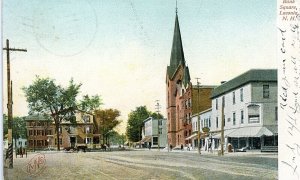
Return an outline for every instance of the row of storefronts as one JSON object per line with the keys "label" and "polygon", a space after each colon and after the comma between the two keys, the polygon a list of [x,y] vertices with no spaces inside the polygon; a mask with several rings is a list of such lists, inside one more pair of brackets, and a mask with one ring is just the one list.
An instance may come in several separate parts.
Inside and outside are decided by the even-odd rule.
{"label": "row of storefronts", "polygon": [[211,98],[212,104],[211,108],[196,114],[192,115],[192,135],[186,138],[191,144],[191,146],[196,147],[198,146],[198,126],[201,133],[200,145],[204,150],[211,149],[220,149],[221,135],[222,129],[224,132],[224,145],[225,151],[230,144],[233,149],[245,148],[248,149],[267,149],[269,146],[272,150],[276,150],[278,143],[278,128],[277,124],[278,120],[277,95],[277,70],[270,69],[264,70],[258,70],[254,69],[246,72],[229,81],[224,83],[217,87],[212,91]]}

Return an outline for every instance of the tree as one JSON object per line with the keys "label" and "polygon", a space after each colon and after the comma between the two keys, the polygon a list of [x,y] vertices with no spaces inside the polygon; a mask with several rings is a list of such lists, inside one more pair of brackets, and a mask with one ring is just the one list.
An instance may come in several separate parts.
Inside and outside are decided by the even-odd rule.
{"label": "tree", "polygon": [[150,113],[152,114],[151,117],[153,117],[155,119],[163,119],[164,118],[162,114],[158,113]]}
{"label": "tree", "polygon": [[126,136],[124,134],[120,134],[116,131],[115,130],[110,133],[109,134],[111,141],[111,143],[121,145],[123,145],[123,147],[126,140]]}
{"label": "tree", "polygon": [[[89,110],[90,109],[96,108],[96,105],[100,105],[99,103],[93,101],[100,101],[100,97],[99,99],[98,96],[93,96],[92,100],[88,97],[81,102],[88,102],[84,105],[77,103],[76,98],[79,92],[81,84],[75,84],[72,78],[69,82],[69,85],[65,88],[59,85],[55,85],[55,80],[48,78],[41,78],[37,76],[33,83],[27,87],[22,87],[25,94],[29,109],[29,114],[40,114],[50,119],[52,118],[54,120],[56,132],[59,132],[59,128],[62,121],[63,120],[71,122],[72,124],[76,124],[75,112],[80,106],[84,107]],[[60,143],[57,143],[57,150],[60,151]],[[57,134],[57,142],[59,142],[59,133],[55,133]],[[89,105],[93,105],[93,107],[88,107]],[[94,103],[88,103],[92,101]]]}
{"label": "tree", "polygon": [[115,109],[105,109],[103,110],[95,110],[95,112],[96,120],[99,125],[99,133],[102,134],[103,142],[104,144],[108,144],[108,139],[109,135],[115,127],[121,123],[121,121],[117,119],[120,115],[120,111]]}
{"label": "tree", "polygon": [[90,99],[89,95],[86,95],[82,97],[84,98],[80,101],[79,107],[82,111],[91,112],[92,112],[102,105],[103,103],[102,104],[102,100],[99,95],[92,96]]}
{"label": "tree", "polygon": [[129,140],[133,142],[136,142],[140,140],[141,138],[142,129],[143,125],[143,121],[151,115],[151,112],[148,111],[146,107],[147,106],[139,106],[141,107],[137,107],[133,112],[132,110],[128,116],[128,120],[126,130],[126,134]]}
{"label": "tree", "polygon": [[[12,135],[15,142],[16,144],[16,140],[19,138],[26,138],[27,136],[26,124],[25,119],[24,117],[13,117],[13,133]],[[3,135],[5,136],[8,132],[8,120],[7,115],[3,114]]]}

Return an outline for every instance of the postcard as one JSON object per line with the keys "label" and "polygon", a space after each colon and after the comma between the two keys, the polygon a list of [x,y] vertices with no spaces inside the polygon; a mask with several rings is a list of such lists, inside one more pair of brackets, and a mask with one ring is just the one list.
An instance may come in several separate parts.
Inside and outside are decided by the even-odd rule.
{"label": "postcard", "polygon": [[1,175],[5,179],[300,179],[300,129],[298,121],[300,117],[300,79],[299,0],[248,1],[151,0],[147,1],[129,0],[94,1],[90,0],[65,0],[41,1],[3,0],[2,5],[2,114],[1,153],[3,158]]}

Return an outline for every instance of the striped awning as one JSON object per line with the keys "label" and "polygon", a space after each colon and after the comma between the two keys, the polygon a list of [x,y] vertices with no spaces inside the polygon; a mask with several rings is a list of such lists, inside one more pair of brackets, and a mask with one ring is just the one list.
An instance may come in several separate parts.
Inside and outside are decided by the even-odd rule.
{"label": "striped awning", "polygon": [[227,135],[230,137],[255,137],[268,136],[272,136],[273,134],[270,130],[265,127],[246,127],[242,128],[239,128]]}
{"label": "striped awning", "polygon": [[[225,129],[224,132],[224,137],[228,137],[229,134],[236,130],[237,129]],[[220,132],[214,135],[212,135],[212,138],[221,138],[221,133]]]}

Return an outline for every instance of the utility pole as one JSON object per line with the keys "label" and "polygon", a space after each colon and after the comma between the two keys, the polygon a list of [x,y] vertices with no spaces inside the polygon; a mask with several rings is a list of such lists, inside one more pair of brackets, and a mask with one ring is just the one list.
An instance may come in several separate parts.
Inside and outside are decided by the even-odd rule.
{"label": "utility pole", "polygon": [[6,50],[7,56],[7,82],[8,100],[7,106],[8,112],[8,157],[5,158],[9,158],[9,168],[13,168],[13,151],[12,134],[12,124],[13,124],[12,120],[13,116],[12,111],[12,95],[11,82],[12,84],[10,77],[10,51],[20,51],[27,52],[27,50],[25,49],[10,48],[9,45],[9,41],[7,38],[6,43],[6,47],[2,49],[5,50]]}
{"label": "utility pole", "polygon": [[[159,123],[160,121],[159,117],[157,120],[158,126],[158,132],[157,136],[158,146],[158,151],[160,151],[160,146],[159,137],[160,135],[159,134],[160,130],[159,132],[160,128],[159,125],[161,124]],[[157,116],[159,116],[160,111],[160,107],[161,107],[159,103],[159,100],[156,100],[156,106],[155,104],[156,108]]]}
{"label": "utility pole", "polygon": [[225,122],[224,115],[224,102],[225,104],[224,100],[225,102],[224,96],[222,99],[222,103],[221,118],[221,154],[223,157],[224,153],[224,120]]}
{"label": "utility pole", "polygon": [[198,114],[197,128],[198,130],[198,153],[201,154],[200,140],[201,136],[200,127],[200,101],[199,103],[200,95],[200,91],[199,93],[200,89],[200,82],[198,80],[201,78],[196,78],[197,82],[197,106],[196,110]]}

